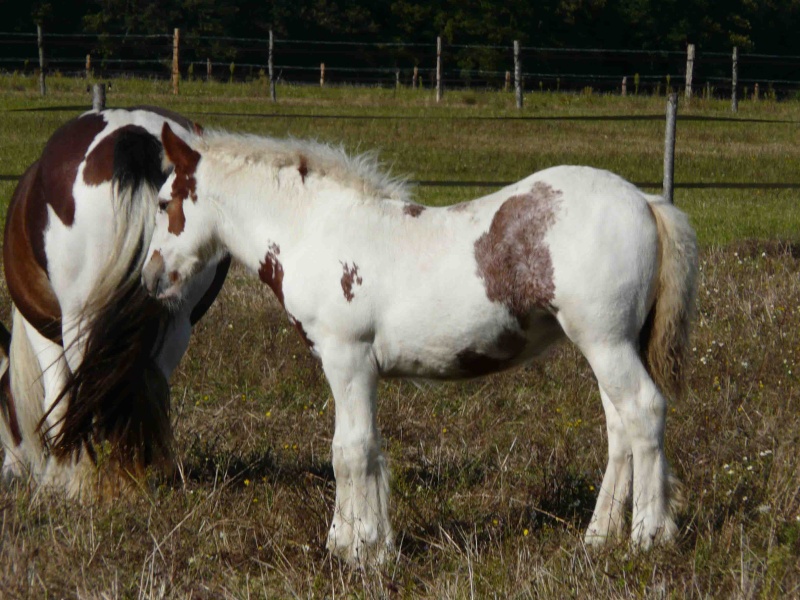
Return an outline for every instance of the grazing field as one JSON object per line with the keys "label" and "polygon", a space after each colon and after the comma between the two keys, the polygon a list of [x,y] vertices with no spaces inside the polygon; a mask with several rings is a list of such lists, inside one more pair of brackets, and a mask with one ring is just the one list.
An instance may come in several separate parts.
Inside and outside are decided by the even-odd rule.
{"label": "grazing field", "polygon": [[[31,491],[21,483],[0,489],[0,597],[173,598],[330,597],[593,597],[795,597],[800,595],[800,153],[800,103],[744,102],[734,117],[727,102],[695,100],[679,107],[676,181],[680,183],[764,184],[772,189],[678,188],[675,202],[692,216],[702,247],[698,310],[687,374],[689,395],[670,404],[665,442],[674,470],[686,487],[687,505],[680,518],[681,536],[676,546],[635,556],[624,543],[593,552],[581,543],[606,463],[606,435],[601,401],[586,361],[568,344],[526,369],[460,384],[382,383],[379,419],[393,476],[393,517],[399,553],[380,569],[355,570],[329,557],[324,546],[335,494],[329,452],[333,426],[333,401],[320,369],[263,285],[234,267],[217,303],[196,329],[191,347],[171,385],[181,477],[144,484],[135,497],[109,505],[81,506]],[[185,83],[177,99],[163,82],[118,81],[109,94],[109,107],[153,103],[179,111],[207,126],[271,135],[309,137],[341,144],[353,152],[377,149],[391,171],[416,180],[511,181],[557,163],[587,164],[610,169],[635,182],[661,181],[664,98],[531,94],[522,113],[513,109],[513,93],[454,91],[437,107],[430,91],[279,87],[279,104],[270,104],[265,83],[221,84]],[[85,82],[52,77],[47,100],[38,98],[32,78],[0,76],[0,196],[4,212],[18,175],[35,159],[54,128],[88,107]],[[443,205],[489,193],[493,188],[420,186],[415,196],[423,203]],[[9,298],[1,288],[0,319],[8,324]]]}

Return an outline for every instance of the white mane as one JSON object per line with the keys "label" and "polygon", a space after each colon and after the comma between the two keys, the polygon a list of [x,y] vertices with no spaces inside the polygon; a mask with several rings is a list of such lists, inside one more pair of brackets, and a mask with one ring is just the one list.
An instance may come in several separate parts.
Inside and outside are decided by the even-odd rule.
{"label": "white mane", "polygon": [[353,156],[349,155],[342,146],[335,146],[315,141],[300,140],[292,138],[280,139],[248,134],[235,134],[219,130],[213,131],[206,130],[198,140],[205,152],[211,152],[215,158],[235,166],[264,165],[277,170],[288,167],[305,168],[309,175],[320,175],[330,177],[342,184],[361,193],[367,198],[380,199],[407,200],[410,195],[406,180],[383,171],[375,151]]}

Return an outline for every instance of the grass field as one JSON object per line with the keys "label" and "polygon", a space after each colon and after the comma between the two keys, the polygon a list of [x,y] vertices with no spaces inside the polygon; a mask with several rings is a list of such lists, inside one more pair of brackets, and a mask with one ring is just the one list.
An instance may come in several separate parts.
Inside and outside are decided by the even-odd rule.
{"label": "grass field", "polygon": [[[333,427],[333,401],[320,369],[263,285],[234,268],[217,303],[200,324],[172,386],[173,413],[184,478],[176,482],[155,482],[125,502],[107,506],[81,506],[38,495],[21,484],[0,491],[0,597],[18,598],[484,597],[545,598],[710,597],[779,598],[800,596],[800,168],[799,103],[742,102],[738,116],[731,116],[728,102],[696,99],[679,107],[676,182],[798,184],[788,189],[676,189],[676,203],[690,214],[702,244],[700,289],[688,376],[689,397],[670,404],[667,428],[667,453],[688,494],[677,545],[636,556],[623,544],[592,552],[581,543],[606,461],[605,423],[594,379],[584,359],[569,345],[560,346],[546,360],[521,370],[463,384],[422,385],[394,382],[381,385],[379,418],[393,475],[393,518],[400,553],[381,569],[354,570],[329,557],[324,547],[335,492],[329,450]],[[476,91],[453,92],[437,107],[430,91],[279,87],[279,104],[270,104],[265,84],[185,84],[177,99],[163,82],[114,81],[108,105],[158,104],[177,110],[209,127],[319,139],[342,144],[353,152],[376,149],[391,171],[419,180],[510,181],[557,163],[588,164],[612,170],[635,182],[661,181],[664,98],[530,94],[521,113],[513,108],[513,94]],[[48,99],[39,99],[32,78],[0,77],[0,110],[0,197],[5,207],[19,175],[37,156],[52,131],[91,102],[83,81],[51,78]],[[468,187],[419,187],[419,201],[440,206],[487,193],[492,189]],[[2,289],[2,318],[7,324],[9,299]]]}

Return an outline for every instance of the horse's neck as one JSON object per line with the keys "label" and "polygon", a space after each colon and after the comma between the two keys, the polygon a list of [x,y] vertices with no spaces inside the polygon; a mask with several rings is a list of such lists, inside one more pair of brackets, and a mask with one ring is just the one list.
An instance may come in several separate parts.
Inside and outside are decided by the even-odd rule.
{"label": "horse's neck", "polygon": [[298,187],[297,182],[287,181],[283,177],[291,177],[292,173],[279,173],[277,177],[268,176],[242,179],[238,181],[227,180],[218,182],[215,196],[220,199],[220,222],[219,233],[222,242],[234,257],[252,270],[258,270],[265,258],[266,252],[273,252],[276,244],[284,254],[297,248],[311,221],[325,221],[334,205],[338,214],[352,214],[355,204],[360,207],[359,212],[370,211],[369,203],[357,202],[355,193],[334,182],[310,178]]}

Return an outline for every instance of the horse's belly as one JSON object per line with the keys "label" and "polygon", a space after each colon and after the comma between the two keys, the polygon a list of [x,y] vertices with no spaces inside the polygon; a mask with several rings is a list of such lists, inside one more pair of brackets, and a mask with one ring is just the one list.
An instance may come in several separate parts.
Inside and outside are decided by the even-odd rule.
{"label": "horse's belly", "polygon": [[378,360],[382,376],[436,379],[461,379],[477,377],[506,370],[527,362],[543,352],[563,335],[562,331],[555,317],[543,311],[533,315],[528,319],[525,330],[514,320],[503,319],[495,323],[472,324],[443,331],[429,329],[395,340],[376,340]]}

